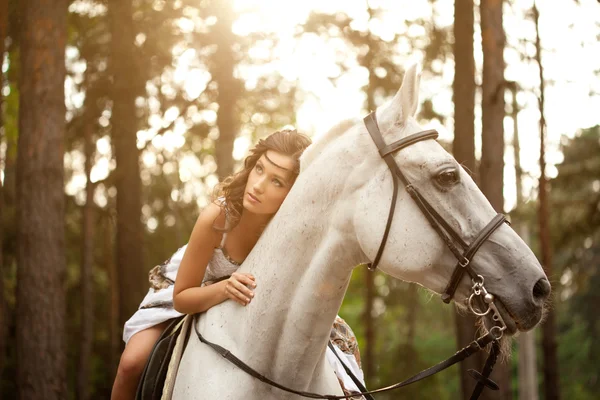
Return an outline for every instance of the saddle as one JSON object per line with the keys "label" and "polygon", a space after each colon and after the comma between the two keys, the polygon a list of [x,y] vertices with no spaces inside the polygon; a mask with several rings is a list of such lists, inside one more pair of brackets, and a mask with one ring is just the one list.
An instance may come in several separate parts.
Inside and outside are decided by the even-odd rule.
{"label": "saddle", "polygon": [[136,394],[136,400],[160,400],[163,395],[163,390],[169,369],[173,353],[178,339],[182,333],[186,335],[183,347],[187,344],[187,336],[184,330],[185,315],[179,317],[172,319],[171,322],[163,332],[155,344],[147,361],[139,382]]}

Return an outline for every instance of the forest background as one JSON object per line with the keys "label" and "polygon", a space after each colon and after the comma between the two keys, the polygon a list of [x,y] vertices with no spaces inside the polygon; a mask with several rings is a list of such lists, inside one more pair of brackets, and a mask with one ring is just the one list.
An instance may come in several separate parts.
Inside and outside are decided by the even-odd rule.
{"label": "forest background", "polygon": [[[108,399],[122,346],[121,326],[136,309],[148,287],[147,272],[186,242],[200,209],[207,204],[214,184],[237,168],[251,144],[272,131],[291,126],[315,137],[345,118],[359,118],[391,98],[400,85],[405,65],[417,61],[423,65],[419,119],[424,126],[440,130],[442,143],[470,171],[495,208],[510,215],[513,225],[537,253],[553,285],[552,311],[542,326],[514,341],[512,358],[494,372],[503,389],[483,394],[485,399],[593,399],[600,390],[600,323],[597,318],[600,278],[600,9],[599,1],[467,0],[246,1],[220,0],[0,0],[0,399]],[[445,306],[426,290],[357,267],[340,312],[357,334],[369,388],[391,384],[447,357],[475,334],[470,319]],[[473,382],[466,376],[467,363],[395,393],[379,395],[378,399],[462,399]]]}

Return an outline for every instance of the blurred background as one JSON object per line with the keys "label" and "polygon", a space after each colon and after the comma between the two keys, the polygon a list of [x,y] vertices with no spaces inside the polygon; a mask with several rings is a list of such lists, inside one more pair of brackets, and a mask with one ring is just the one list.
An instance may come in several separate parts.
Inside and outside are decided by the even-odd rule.
{"label": "blurred background", "polygon": [[[327,1],[245,0],[0,0],[0,382],[1,399],[108,399],[123,344],[121,334],[123,323],[134,313],[148,287],[147,272],[186,243],[200,209],[208,203],[212,186],[238,168],[248,148],[260,137],[290,125],[314,138],[345,118],[360,118],[386,101],[399,89],[406,64],[419,61],[423,67],[418,118],[425,127],[439,129],[442,144],[470,171],[495,208],[509,214],[514,227],[536,252],[553,285],[553,304],[544,324],[513,341],[513,355],[493,373],[503,389],[484,393],[484,399],[596,399],[600,390],[600,327],[596,307],[600,307],[600,40],[600,3],[593,0],[534,1],[530,0],[331,0]],[[340,312],[357,334],[368,388],[392,384],[446,358],[474,337],[473,321],[423,289],[357,267]],[[375,397],[379,399],[465,399],[474,382],[464,371],[482,366],[482,357],[404,389]]]}

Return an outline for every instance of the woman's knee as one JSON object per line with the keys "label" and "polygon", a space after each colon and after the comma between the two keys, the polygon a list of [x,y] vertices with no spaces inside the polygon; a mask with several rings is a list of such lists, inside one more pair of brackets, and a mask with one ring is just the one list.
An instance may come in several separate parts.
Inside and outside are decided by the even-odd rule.
{"label": "woman's knee", "polygon": [[156,341],[157,340],[167,324],[167,322],[164,322],[135,334],[131,337],[121,357],[118,369],[118,374],[130,378],[137,378],[142,373],[148,358]]}
{"label": "woman's knee", "polygon": [[128,346],[123,353],[120,360],[117,374],[130,379],[138,377],[142,372],[149,354],[142,350],[138,349],[134,346]]}

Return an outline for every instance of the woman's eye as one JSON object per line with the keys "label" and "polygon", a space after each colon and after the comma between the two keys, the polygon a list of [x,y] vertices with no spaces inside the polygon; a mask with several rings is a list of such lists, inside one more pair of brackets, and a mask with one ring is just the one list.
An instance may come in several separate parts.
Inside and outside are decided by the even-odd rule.
{"label": "woman's eye", "polygon": [[256,167],[256,171],[260,173],[261,171],[262,173],[262,168],[261,166],[257,164]]}
{"label": "woman's eye", "polygon": [[281,182],[280,181],[275,179],[274,181],[273,179],[273,183],[277,186],[279,187],[283,186]]}
{"label": "woman's eye", "polygon": [[459,178],[458,174],[456,170],[446,170],[437,175],[436,179],[439,184],[443,186],[450,186],[455,184],[458,182]]}

